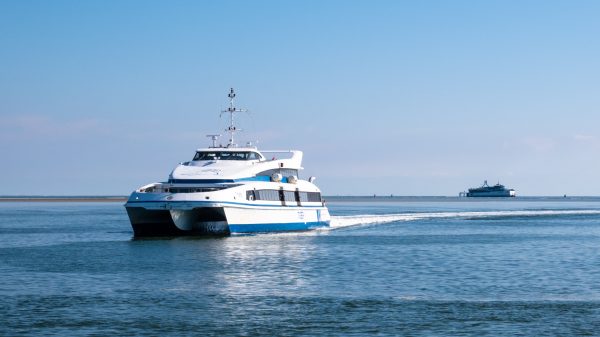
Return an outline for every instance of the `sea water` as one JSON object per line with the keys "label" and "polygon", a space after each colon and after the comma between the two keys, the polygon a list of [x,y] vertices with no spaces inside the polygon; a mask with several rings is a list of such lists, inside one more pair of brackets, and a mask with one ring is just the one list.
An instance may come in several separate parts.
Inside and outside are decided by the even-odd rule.
{"label": "sea water", "polygon": [[127,216],[121,203],[0,203],[0,335],[112,335],[235,336],[389,336],[487,335],[496,336],[589,335],[600,334],[600,199],[589,198],[571,199],[519,198],[504,200],[441,198],[334,198],[328,205],[333,216],[331,228],[299,233],[242,235],[220,238],[133,239]]}

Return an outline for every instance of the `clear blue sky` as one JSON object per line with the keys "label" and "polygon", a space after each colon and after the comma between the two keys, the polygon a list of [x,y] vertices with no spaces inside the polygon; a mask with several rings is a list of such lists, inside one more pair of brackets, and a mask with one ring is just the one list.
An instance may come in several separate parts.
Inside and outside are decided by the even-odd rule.
{"label": "clear blue sky", "polygon": [[93,1],[4,1],[0,4],[0,195],[31,194],[55,195],[127,194],[141,184],[165,180],[176,163],[191,159],[196,148],[208,145],[206,134],[224,129],[226,122],[217,115],[226,104],[228,87],[236,87],[239,105],[252,111],[240,119],[244,139],[258,139],[260,148],[305,150],[304,176],[314,175],[325,194],[453,195],[486,179],[513,187],[521,195],[600,195],[600,1]]}

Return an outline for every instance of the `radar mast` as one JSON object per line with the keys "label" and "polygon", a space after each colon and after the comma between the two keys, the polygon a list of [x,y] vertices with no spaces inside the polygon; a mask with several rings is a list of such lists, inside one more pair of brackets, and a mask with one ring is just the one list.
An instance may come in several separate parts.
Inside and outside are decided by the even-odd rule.
{"label": "radar mast", "polygon": [[233,88],[230,88],[230,93],[227,95],[230,99],[230,103],[229,107],[225,110],[221,111],[221,115],[224,113],[230,113],[230,126],[224,130],[230,134],[229,141],[226,147],[237,147],[237,144],[234,143],[234,133],[238,131],[243,131],[237,128],[234,124],[234,114],[238,112],[247,112],[243,109],[239,109],[234,106],[234,99],[236,95]]}

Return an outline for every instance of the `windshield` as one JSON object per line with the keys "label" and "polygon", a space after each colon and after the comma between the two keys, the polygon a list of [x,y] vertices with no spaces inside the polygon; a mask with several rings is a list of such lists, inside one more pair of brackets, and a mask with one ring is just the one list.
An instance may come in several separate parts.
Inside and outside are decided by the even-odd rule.
{"label": "windshield", "polygon": [[193,159],[194,161],[207,160],[259,160],[260,158],[259,154],[255,152],[241,152],[219,151],[204,151],[196,153]]}

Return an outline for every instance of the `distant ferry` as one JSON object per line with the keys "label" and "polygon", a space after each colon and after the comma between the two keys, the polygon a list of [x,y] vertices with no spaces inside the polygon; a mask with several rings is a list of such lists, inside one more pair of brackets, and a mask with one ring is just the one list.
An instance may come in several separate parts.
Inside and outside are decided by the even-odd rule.
{"label": "distant ferry", "polygon": [[503,185],[499,183],[493,186],[489,186],[486,180],[482,186],[477,188],[469,188],[467,193],[461,191],[460,196],[473,197],[516,197],[515,189],[508,189]]}

